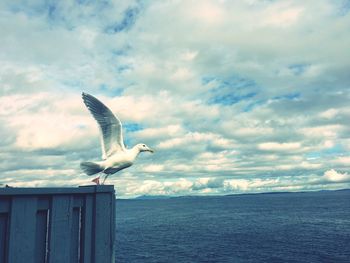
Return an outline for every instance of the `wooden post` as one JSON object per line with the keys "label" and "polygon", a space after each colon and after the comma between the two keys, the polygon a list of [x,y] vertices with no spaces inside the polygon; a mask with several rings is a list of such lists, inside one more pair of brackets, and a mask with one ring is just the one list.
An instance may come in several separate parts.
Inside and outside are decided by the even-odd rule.
{"label": "wooden post", "polygon": [[100,186],[86,186],[75,188],[0,188],[0,263],[54,263],[114,263],[115,213],[115,198],[113,186],[107,185]]}

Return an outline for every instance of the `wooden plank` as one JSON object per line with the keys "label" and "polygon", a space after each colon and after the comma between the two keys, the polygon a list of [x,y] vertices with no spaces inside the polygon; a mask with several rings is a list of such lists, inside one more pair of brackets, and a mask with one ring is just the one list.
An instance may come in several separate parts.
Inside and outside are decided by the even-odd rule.
{"label": "wooden plank", "polygon": [[114,193],[114,186],[112,185],[96,185],[94,186],[95,188],[95,192],[98,193]]}
{"label": "wooden plank", "polygon": [[44,263],[46,262],[47,254],[47,235],[48,227],[47,229],[48,219],[47,221],[48,215],[48,210],[38,210],[37,213],[36,218],[37,216],[36,225],[36,238],[35,245],[36,243],[35,250],[35,262],[40,263]]}
{"label": "wooden plank", "polygon": [[81,207],[84,205],[84,195],[78,194],[80,195],[74,195],[74,204],[73,206],[74,208]]}
{"label": "wooden plank", "polygon": [[50,204],[51,200],[50,196],[43,196],[39,195],[38,198],[38,210],[48,210],[50,208]]}
{"label": "wooden plank", "polygon": [[7,244],[7,240],[8,218],[8,214],[6,213],[1,213],[0,216],[0,262],[6,262],[6,253],[7,247],[6,242]]}
{"label": "wooden plank", "polygon": [[17,263],[21,262],[36,263],[46,262],[65,263],[74,262],[95,263],[114,262],[115,205],[114,186],[104,185],[102,186],[90,186],[75,188],[0,188],[0,263],[6,262]]}
{"label": "wooden plank", "polygon": [[9,244],[9,250],[8,261],[12,263],[35,263],[35,257],[34,253],[35,249],[36,223],[37,199],[34,197],[15,197],[12,199],[10,219]]}
{"label": "wooden plank", "polygon": [[116,212],[115,193],[113,188],[113,193],[111,194],[112,204],[112,213],[111,224],[112,232],[111,230],[111,235],[112,241],[111,239],[112,245],[112,262],[114,263],[115,261],[115,248],[116,250],[115,244],[116,246],[115,238],[116,230],[115,232],[116,224]]}
{"label": "wooden plank", "polygon": [[69,195],[58,195],[53,197],[50,211],[49,236],[49,246],[48,263],[65,263],[70,262],[70,239],[72,223],[73,197]]}
{"label": "wooden plank", "polygon": [[70,187],[48,188],[15,188],[17,187],[9,188],[0,188],[0,196],[19,195],[55,195],[78,194],[89,194],[97,192],[105,193],[109,193],[114,191],[113,185],[92,185],[90,186],[78,187],[74,188]]}
{"label": "wooden plank", "polygon": [[92,261],[92,250],[93,252],[92,245],[92,234],[93,218],[93,214],[94,200],[92,195],[87,195],[85,198],[85,202],[84,206],[82,210],[82,227],[81,232],[82,230],[81,239],[81,262],[87,263],[91,263]]}
{"label": "wooden plank", "polygon": [[80,208],[73,208],[72,228],[71,229],[71,243],[70,248],[71,246],[70,257],[70,262],[79,262],[80,256]]}
{"label": "wooden plank", "polygon": [[11,199],[9,198],[2,198],[4,197],[0,198],[0,213],[8,213],[10,210],[10,203]]}
{"label": "wooden plank", "polygon": [[112,233],[113,227],[114,222],[112,222],[113,214],[113,210],[112,195],[104,193],[98,193],[95,198],[94,231],[94,238],[93,242],[94,246],[94,252],[93,256],[96,263],[110,263],[115,261],[113,257],[114,253],[113,249],[114,239],[113,241],[114,234]]}

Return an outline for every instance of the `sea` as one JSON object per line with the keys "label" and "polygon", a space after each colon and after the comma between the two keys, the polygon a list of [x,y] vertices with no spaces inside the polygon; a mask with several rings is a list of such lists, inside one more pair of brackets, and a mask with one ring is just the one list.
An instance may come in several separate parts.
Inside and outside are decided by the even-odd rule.
{"label": "sea", "polygon": [[258,262],[303,262],[308,263],[317,262],[350,262],[350,190],[329,191],[294,193],[278,193],[250,194],[223,196],[193,196],[168,198],[116,200],[116,263],[173,263],[211,262],[215,263]]}

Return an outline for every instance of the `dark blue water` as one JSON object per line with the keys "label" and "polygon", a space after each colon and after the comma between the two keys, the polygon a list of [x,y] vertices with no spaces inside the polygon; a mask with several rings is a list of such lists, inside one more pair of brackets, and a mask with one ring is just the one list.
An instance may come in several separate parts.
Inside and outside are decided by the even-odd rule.
{"label": "dark blue water", "polygon": [[217,197],[193,197],[150,200],[117,200],[116,263],[137,262],[252,262],[350,262],[350,191],[334,191],[332,192],[273,194],[245,195]]}

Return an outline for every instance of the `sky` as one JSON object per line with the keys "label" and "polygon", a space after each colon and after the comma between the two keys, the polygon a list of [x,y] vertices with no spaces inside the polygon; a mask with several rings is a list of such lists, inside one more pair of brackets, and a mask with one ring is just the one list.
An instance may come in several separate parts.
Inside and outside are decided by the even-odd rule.
{"label": "sky", "polygon": [[84,175],[79,166],[80,162],[101,160],[99,128],[81,100],[82,91],[94,95],[106,104],[123,123],[125,143],[129,148],[141,141],[157,151],[153,154],[142,153],[133,166],[109,177],[107,184],[114,184],[118,197],[130,198],[141,195],[214,195],[279,191],[300,191],[350,188],[350,0],[283,0],[197,1],[193,0],[141,1],[91,1],[87,0],[65,1],[36,1],[6,0],[0,3],[0,183],[18,187],[48,187],[89,185],[92,178]]}

